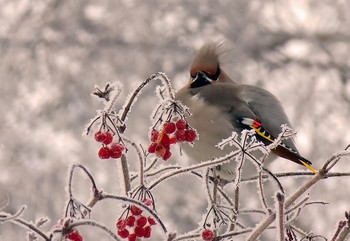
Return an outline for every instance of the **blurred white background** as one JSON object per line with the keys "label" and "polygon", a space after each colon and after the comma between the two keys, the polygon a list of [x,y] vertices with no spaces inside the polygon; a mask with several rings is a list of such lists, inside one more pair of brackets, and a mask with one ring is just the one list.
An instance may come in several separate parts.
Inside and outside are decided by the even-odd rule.
{"label": "blurred white background", "polygon": [[[102,86],[109,81],[121,81],[124,85],[124,91],[117,106],[121,106],[126,95],[153,73],[160,71],[167,74],[176,90],[187,81],[189,64],[194,53],[206,41],[226,39],[232,43],[232,54],[224,68],[236,81],[260,86],[267,89],[279,98],[298,133],[296,140],[299,151],[319,168],[331,154],[344,149],[350,142],[349,120],[350,104],[350,2],[345,0],[314,0],[264,1],[254,0],[184,1],[82,0],[69,1],[49,0],[0,0],[0,189],[0,203],[9,198],[9,203],[3,211],[14,213],[23,204],[28,205],[23,218],[34,220],[42,216],[49,216],[53,221],[45,227],[50,227],[62,216],[66,200],[65,187],[68,167],[73,163],[81,163],[93,173],[100,188],[109,192],[119,192],[119,179],[115,163],[99,160],[96,154],[98,146],[91,138],[82,135],[83,128],[101,106],[90,94],[95,84]],[[159,211],[168,226],[174,231],[184,232],[192,230],[200,220],[206,206],[206,200],[199,182],[184,178],[159,186],[155,192]],[[349,177],[321,181],[311,192],[311,199],[329,202],[327,206],[308,207],[300,218],[304,229],[330,237],[338,221],[350,207]],[[129,118],[128,136],[144,145],[148,143],[149,116],[157,102],[153,89],[150,85],[143,93]],[[114,221],[120,212],[114,203],[109,203],[110,211],[97,205],[92,217],[114,228]],[[0,224],[0,240],[24,240],[26,231],[10,223]],[[279,158],[270,166],[273,171],[297,170],[302,168]],[[84,199],[88,200],[88,187],[77,179],[76,192]],[[350,171],[350,158],[343,160],[335,167],[334,171]],[[299,178],[284,184],[292,189],[300,182]],[[173,155],[172,162],[186,158]],[[96,240],[93,234],[83,240]],[[99,238],[103,240],[108,238],[99,234]]]}

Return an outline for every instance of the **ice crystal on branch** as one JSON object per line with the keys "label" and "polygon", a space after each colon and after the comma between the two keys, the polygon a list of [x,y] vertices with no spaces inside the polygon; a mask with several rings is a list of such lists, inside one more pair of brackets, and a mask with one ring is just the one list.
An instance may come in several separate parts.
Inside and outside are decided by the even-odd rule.
{"label": "ice crystal on branch", "polygon": [[237,155],[235,155],[233,161],[237,162],[235,174],[235,181],[236,185],[240,184],[242,169],[246,160],[251,161],[256,167],[261,168],[262,162],[264,157],[268,154],[268,150],[264,145],[264,144],[256,139],[254,130],[248,130],[244,129],[240,134],[233,132],[231,136],[223,140],[219,143],[217,145],[218,148],[222,149],[227,146],[233,147],[239,151]]}

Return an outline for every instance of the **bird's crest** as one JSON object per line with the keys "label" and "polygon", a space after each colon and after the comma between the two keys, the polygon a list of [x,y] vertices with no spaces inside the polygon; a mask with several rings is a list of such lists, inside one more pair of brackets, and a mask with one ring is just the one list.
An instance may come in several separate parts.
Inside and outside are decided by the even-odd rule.
{"label": "bird's crest", "polygon": [[222,41],[220,42],[209,42],[205,44],[198,50],[193,59],[191,64],[190,71],[191,78],[195,78],[198,72],[202,72],[206,74],[210,78],[217,81],[222,82],[233,82],[224,72],[221,68],[222,64],[223,55],[230,50],[228,42]]}

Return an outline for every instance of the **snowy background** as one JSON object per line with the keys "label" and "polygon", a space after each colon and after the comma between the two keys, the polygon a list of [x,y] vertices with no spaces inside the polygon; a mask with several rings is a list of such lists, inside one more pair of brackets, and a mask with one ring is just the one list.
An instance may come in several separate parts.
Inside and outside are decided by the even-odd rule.
{"label": "snowy background", "polygon": [[[274,1],[242,0],[198,1],[153,0],[145,2],[129,0],[74,1],[44,0],[0,0],[0,185],[0,205],[8,198],[9,203],[3,211],[14,213],[23,204],[28,206],[23,218],[34,220],[42,216],[48,216],[53,220],[47,227],[51,226],[62,216],[66,200],[65,187],[68,167],[73,163],[81,163],[91,171],[100,187],[109,192],[119,192],[119,179],[115,163],[99,160],[96,154],[98,146],[91,138],[82,135],[83,128],[101,106],[90,94],[95,84],[102,86],[109,81],[121,81],[124,85],[124,91],[118,106],[122,105],[123,98],[143,80],[158,71],[166,72],[176,90],[188,80],[188,69],[194,52],[206,41],[226,39],[232,43],[232,57],[223,68],[238,82],[253,84],[267,89],[279,98],[298,133],[296,140],[299,151],[314,163],[316,170],[332,154],[345,148],[350,142],[349,120],[350,106],[350,2],[345,0],[332,1],[304,0]],[[155,196],[159,200],[159,212],[169,227],[180,232],[191,231],[200,220],[206,206],[205,199],[200,182],[186,178],[173,180],[155,190]],[[350,207],[349,177],[321,181],[310,193],[313,200],[322,200],[331,204],[306,209],[301,220],[304,229],[330,237],[337,222]],[[129,119],[128,136],[144,145],[148,143],[147,134],[150,123],[149,116],[157,102],[153,89],[150,85],[142,94]],[[121,211],[111,202],[110,209],[97,205],[93,217],[114,229],[114,221]],[[25,231],[12,224],[0,224],[0,240],[24,240]],[[278,158],[270,168],[275,171],[297,170],[301,167]],[[77,179],[76,192],[83,200],[88,198],[88,187]],[[350,171],[350,159],[346,158],[333,169],[339,171]],[[298,181],[292,180],[285,185],[293,190]],[[175,155],[170,162],[187,158]],[[96,238],[84,237],[84,241]],[[108,239],[100,234],[99,239]]]}

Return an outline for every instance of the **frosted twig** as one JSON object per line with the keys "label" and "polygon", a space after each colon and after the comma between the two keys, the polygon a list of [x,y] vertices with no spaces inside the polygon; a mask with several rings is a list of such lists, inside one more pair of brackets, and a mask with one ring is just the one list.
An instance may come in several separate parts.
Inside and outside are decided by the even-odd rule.
{"label": "frosted twig", "polygon": [[40,236],[46,241],[50,241],[51,239],[41,230],[33,224],[21,218],[15,218],[10,221],[12,222],[19,225],[20,224],[25,226],[30,230],[34,232]]}
{"label": "frosted twig", "polygon": [[151,163],[147,166],[145,167],[144,171],[145,173],[149,171],[152,167],[154,167],[157,162],[158,162],[158,158],[154,158]]}
{"label": "frosted twig", "polygon": [[285,241],[284,236],[284,229],[285,231],[284,222],[284,202],[285,198],[283,194],[278,192],[276,195],[277,203],[277,208],[278,226],[278,230],[279,236],[278,236],[280,241]]}
{"label": "frosted twig", "polygon": [[154,187],[163,181],[174,176],[179,174],[184,173],[195,170],[205,167],[217,166],[218,165],[229,161],[234,157],[240,153],[240,150],[232,152],[231,153],[223,157],[212,160],[208,160],[200,163],[196,165],[193,165],[188,167],[184,167],[177,170],[164,175],[155,181],[149,186],[149,190],[153,189]]}
{"label": "frosted twig", "polygon": [[[122,188],[124,189],[124,193],[126,196],[131,189],[131,183],[129,173],[127,160],[125,155],[123,154],[121,157],[120,163],[120,167],[119,170],[121,170],[122,179],[123,183]],[[120,160],[116,159],[117,165],[119,165],[119,161]]]}
{"label": "frosted twig", "polygon": [[193,234],[187,234],[179,236],[174,239],[171,240],[173,241],[188,240],[193,240],[195,238],[199,238],[200,236],[200,234],[199,233],[195,233]]}
{"label": "frosted twig", "polygon": [[258,186],[258,188],[259,192],[263,206],[267,211],[269,214],[271,210],[268,207],[264,192],[263,181],[262,173],[260,169],[259,171]]}
{"label": "frosted twig", "polygon": [[22,214],[26,208],[26,206],[22,206],[15,214],[11,215],[12,214],[2,213],[1,211],[0,216],[0,222],[2,222],[11,221],[11,220],[16,218],[20,216],[21,214],[22,216]]}
{"label": "frosted twig", "polygon": [[157,221],[160,225],[164,233],[167,233],[167,230],[165,226],[157,214],[150,208],[141,202],[135,200],[127,197],[125,197],[109,194],[101,194],[101,200],[106,199],[111,199],[123,201],[138,205],[150,213]]}
{"label": "frosted twig", "polygon": [[214,203],[214,198],[211,194],[209,185],[209,181],[210,177],[209,178],[210,169],[208,168],[206,172],[205,181],[206,191],[209,198],[211,204]]}
{"label": "frosted twig", "polygon": [[[312,186],[320,180],[325,178],[327,176],[327,172],[330,170],[329,165],[329,164],[333,163],[333,161],[337,162],[338,161],[340,157],[350,155],[350,151],[342,151],[332,155],[332,157],[328,159],[322,168],[308,181],[303,185],[288,198],[285,203],[285,208],[289,208],[294,202],[297,198],[298,198]],[[254,230],[250,235],[247,240],[247,241],[251,241],[256,240],[265,229],[274,221],[276,217],[276,213],[272,213],[261,223]],[[330,166],[333,167],[333,165]]]}
{"label": "frosted twig", "polygon": [[109,229],[104,225],[97,222],[93,220],[89,220],[85,219],[83,220],[76,221],[69,225],[67,228],[71,229],[78,226],[88,225],[90,226],[97,227],[101,229],[110,235],[114,240],[119,241],[121,240],[116,236],[114,232]]}
{"label": "frosted twig", "polygon": [[308,196],[304,198],[296,204],[291,207],[290,209],[286,210],[285,214],[288,214],[294,211],[299,208],[301,208],[302,204],[303,205],[305,206],[308,199],[309,201],[309,196]]}
{"label": "frosted twig", "polygon": [[[310,176],[314,176],[314,173],[312,173],[308,171],[294,171],[296,172],[292,172],[276,173],[273,175],[276,177],[297,177],[306,176],[304,177]],[[350,172],[330,172],[326,174],[326,178],[333,177],[337,177],[350,176]],[[259,176],[252,176],[254,177],[244,178],[240,181],[243,183],[246,182],[250,182],[256,180],[258,180]],[[266,179],[270,176],[262,174],[262,178],[265,179]]]}
{"label": "frosted twig", "polygon": [[[73,164],[71,168],[69,173],[68,184],[68,189],[69,199],[68,203],[66,207],[65,215],[67,218],[69,210],[70,212],[69,216],[74,216],[76,210],[78,209],[81,214],[81,215],[85,216],[90,212],[90,208],[94,206],[98,201],[100,198],[100,193],[91,174],[89,173],[85,167],[79,164]],[[92,189],[93,195],[89,202],[87,206],[81,203],[76,201],[73,197],[72,190],[72,185],[74,173],[75,168],[79,168],[84,171],[84,172],[88,177],[89,178],[92,185]],[[83,210],[80,210],[80,207],[83,207]]]}
{"label": "frosted twig", "polygon": [[159,72],[154,74],[153,74],[148,78],[140,84],[130,97],[125,103],[127,103],[122,109],[120,113],[122,113],[120,119],[124,122],[130,109],[135,99],[139,94],[143,87],[144,88],[150,81],[159,79],[160,80],[162,81],[168,92],[169,96],[171,99],[175,99],[175,94],[171,86],[170,81],[166,75],[167,74]]}
{"label": "frosted twig", "polygon": [[77,164],[73,164],[70,169],[68,183],[68,189],[69,197],[71,198],[73,196],[72,193],[72,184],[74,173],[75,168],[79,168],[83,170],[84,172],[88,177],[92,185],[92,187],[93,191],[97,190],[97,187],[94,180],[92,176],[89,172],[83,165]]}
{"label": "frosted twig", "polygon": [[348,236],[350,232],[350,212],[345,212],[345,216],[346,220],[342,220],[338,223],[338,227],[335,234],[334,235],[331,241],[345,241]]}
{"label": "frosted twig", "polygon": [[291,137],[295,136],[296,132],[286,125],[285,124],[281,126],[281,130],[282,129],[280,133],[274,141],[266,147],[270,150],[277,148],[280,144],[283,139],[293,138]]}
{"label": "frosted twig", "polygon": [[[138,146],[137,146],[135,142],[130,141],[129,139],[123,138],[123,140],[124,140],[132,145],[136,151],[138,156],[139,162],[139,174],[138,174],[140,181],[139,179],[139,184],[140,186],[144,186],[144,156],[142,152]],[[128,175],[129,177],[129,173],[124,173],[124,175]]]}
{"label": "frosted twig", "polygon": [[[236,213],[238,213],[239,207],[239,186],[236,185],[235,187],[234,194],[234,206],[233,204]],[[237,216],[236,214],[233,218],[234,221],[230,224],[229,229],[229,231],[233,231],[235,227],[237,218]]]}

